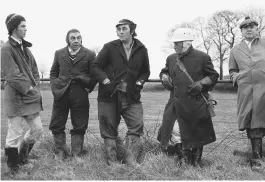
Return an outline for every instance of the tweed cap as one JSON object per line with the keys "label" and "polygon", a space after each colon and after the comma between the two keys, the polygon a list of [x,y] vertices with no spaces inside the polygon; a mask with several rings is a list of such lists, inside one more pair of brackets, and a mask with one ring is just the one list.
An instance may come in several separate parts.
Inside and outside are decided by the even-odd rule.
{"label": "tweed cap", "polygon": [[257,26],[258,26],[258,22],[257,21],[253,19],[248,16],[246,16],[244,21],[240,24],[240,29],[244,28],[246,26],[253,24]]}

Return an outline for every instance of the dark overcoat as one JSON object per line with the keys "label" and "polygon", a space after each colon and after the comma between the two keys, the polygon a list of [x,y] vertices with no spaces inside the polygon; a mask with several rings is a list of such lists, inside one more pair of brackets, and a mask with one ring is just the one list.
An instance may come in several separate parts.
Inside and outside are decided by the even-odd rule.
{"label": "dark overcoat", "polygon": [[173,126],[176,119],[178,120],[180,131],[181,140],[184,148],[190,148],[199,147],[215,141],[216,139],[211,117],[205,101],[200,95],[192,96],[188,94],[188,86],[192,84],[192,83],[184,72],[180,68],[177,63],[177,59],[181,60],[185,66],[189,74],[195,82],[200,80],[208,76],[212,80],[212,84],[205,87],[203,89],[204,94],[207,96],[207,91],[212,88],[215,84],[219,75],[215,70],[210,57],[206,54],[200,51],[195,49],[191,46],[187,52],[183,55],[180,58],[176,53],[169,56],[166,61],[166,67],[162,69],[160,76],[163,74],[168,74],[172,79],[174,89],[171,93],[171,98],[167,104],[164,112],[162,125],[161,128],[161,142],[162,146],[167,146],[172,133]]}

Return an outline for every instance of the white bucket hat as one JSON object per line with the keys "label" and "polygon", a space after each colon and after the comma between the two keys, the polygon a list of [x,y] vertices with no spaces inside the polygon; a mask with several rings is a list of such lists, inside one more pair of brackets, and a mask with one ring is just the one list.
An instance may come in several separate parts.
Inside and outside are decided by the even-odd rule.
{"label": "white bucket hat", "polygon": [[190,41],[193,41],[194,39],[193,35],[192,37],[192,33],[191,29],[187,28],[178,28],[180,29],[176,29],[174,33],[173,34],[173,35],[169,40],[172,42]]}

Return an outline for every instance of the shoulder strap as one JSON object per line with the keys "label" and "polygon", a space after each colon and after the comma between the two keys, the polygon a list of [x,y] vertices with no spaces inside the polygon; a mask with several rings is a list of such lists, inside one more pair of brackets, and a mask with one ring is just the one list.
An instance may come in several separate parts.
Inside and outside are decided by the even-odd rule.
{"label": "shoulder strap", "polygon": [[[194,83],[194,81],[191,77],[187,71],[185,66],[181,60],[177,58],[176,61],[177,61],[176,64],[178,64],[179,68],[184,72],[192,83]],[[201,95],[205,101],[208,106],[209,102],[205,96],[201,93]]]}
{"label": "shoulder strap", "polygon": [[194,83],[194,81],[191,77],[187,71],[185,66],[182,61],[178,58],[176,60],[176,64],[178,64],[179,68],[183,71],[192,83]]}

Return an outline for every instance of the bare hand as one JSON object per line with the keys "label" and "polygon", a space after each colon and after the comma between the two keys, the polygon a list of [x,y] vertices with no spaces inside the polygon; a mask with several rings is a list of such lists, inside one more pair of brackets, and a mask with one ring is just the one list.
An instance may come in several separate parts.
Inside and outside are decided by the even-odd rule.
{"label": "bare hand", "polygon": [[109,84],[110,84],[110,81],[107,77],[103,82],[104,85]]}

